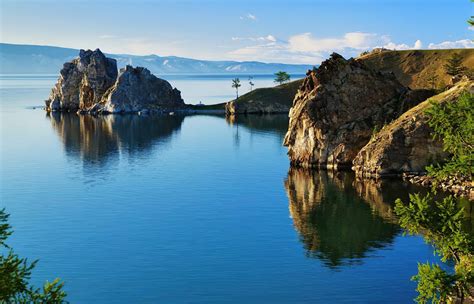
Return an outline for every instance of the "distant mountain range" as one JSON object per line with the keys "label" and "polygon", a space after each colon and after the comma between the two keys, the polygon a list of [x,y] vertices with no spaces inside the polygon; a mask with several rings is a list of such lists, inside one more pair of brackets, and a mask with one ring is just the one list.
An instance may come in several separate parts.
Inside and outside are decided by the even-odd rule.
{"label": "distant mountain range", "polygon": [[[142,56],[122,54],[106,54],[106,56],[116,59],[118,64],[119,68],[123,67],[128,64],[135,66],[142,66],[148,68],[153,74],[243,74],[247,75],[258,74],[272,74],[278,71],[285,71],[290,74],[303,74],[313,66],[307,65],[286,64],[274,63],[266,63],[254,61],[245,62],[229,61],[213,61],[201,60],[171,56],[166,56],[150,55]],[[0,43],[0,74],[57,74],[65,62],[69,61],[78,56],[80,50],[76,49],[48,46],[28,45],[24,45]]]}

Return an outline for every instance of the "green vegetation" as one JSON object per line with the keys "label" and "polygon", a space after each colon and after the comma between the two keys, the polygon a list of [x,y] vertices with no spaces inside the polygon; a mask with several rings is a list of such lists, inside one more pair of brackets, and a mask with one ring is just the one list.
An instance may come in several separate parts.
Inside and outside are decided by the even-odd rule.
{"label": "green vegetation", "polygon": [[0,303],[46,303],[50,304],[61,303],[66,303],[65,299],[66,294],[63,290],[63,284],[58,278],[51,282],[46,282],[42,288],[36,288],[30,285],[29,281],[31,277],[31,273],[37,262],[28,263],[27,258],[20,258],[5,242],[12,233],[11,227],[8,223],[9,216],[3,208],[0,212],[0,246],[2,249],[2,254],[0,257]]}
{"label": "green vegetation", "polygon": [[240,79],[238,78],[234,78],[236,79],[232,79],[232,87],[236,89],[236,98],[237,100],[239,96],[238,95],[238,88],[241,87]]}
{"label": "green vegetation", "polygon": [[456,298],[461,299],[461,303],[470,293],[474,278],[473,268],[474,264],[474,245],[472,237],[462,230],[463,216],[463,209],[458,207],[457,202],[454,197],[450,196],[440,201],[435,201],[431,195],[422,196],[416,194],[410,196],[410,202],[407,206],[399,198],[396,202],[395,211],[400,218],[400,225],[410,234],[423,234],[426,241],[434,246],[436,253],[440,255],[443,262],[454,261],[455,265],[455,273],[451,274],[441,269],[439,265],[418,264],[418,274],[411,278],[419,283],[417,289],[419,294],[415,301],[419,303],[445,303]]}
{"label": "green vegetation", "polygon": [[433,74],[434,75],[430,75],[427,79],[427,81],[431,89],[437,89],[437,85],[439,77],[437,75]]}
{"label": "green vegetation", "polygon": [[[443,262],[454,261],[454,273],[449,273],[436,264],[432,265],[428,263],[418,265],[418,274],[411,279],[418,282],[417,290],[419,294],[415,301],[422,303],[442,303],[458,301],[462,303],[468,297],[473,297],[474,275],[474,238],[462,229],[463,223],[466,219],[464,215],[464,209],[459,206],[458,202],[452,195],[440,200],[435,200],[431,194],[424,196],[415,194],[410,196],[410,204],[404,204],[399,198],[395,203],[395,212],[399,217],[400,225],[410,234],[422,234],[427,242],[433,245],[437,254],[441,256]],[[428,124],[434,131],[433,136],[443,141],[444,150],[453,155],[442,165],[431,166],[427,168],[429,173],[437,182],[452,176],[464,176],[472,180],[474,147],[474,95],[469,93],[463,93],[456,102],[437,103],[431,102],[431,107],[424,112],[428,115]]]}
{"label": "green vegetation", "polygon": [[437,164],[427,168],[429,173],[439,181],[453,175],[461,175],[472,178],[474,161],[474,94],[469,93],[465,93],[459,97],[458,102],[436,103],[431,103],[431,107],[426,110],[426,113],[429,117],[428,125],[434,130],[433,137],[443,141],[444,150],[450,153],[453,156],[443,164]]}
{"label": "green vegetation", "polygon": [[275,73],[275,78],[274,82],[277,83],[281,84],[280,85],[286,82],[289,82],[291,77],[289,74],[283,71],[278,71],[280,72]]}
{"label": "green vegetation", "polygon": [[452,77],[462,75],[466,72],[467,68],[463,65],[463,59],[464,59],[459,53],[455,53],[451,55],[451,56],[447,61],[447,62],[444,66],[445,72]]}

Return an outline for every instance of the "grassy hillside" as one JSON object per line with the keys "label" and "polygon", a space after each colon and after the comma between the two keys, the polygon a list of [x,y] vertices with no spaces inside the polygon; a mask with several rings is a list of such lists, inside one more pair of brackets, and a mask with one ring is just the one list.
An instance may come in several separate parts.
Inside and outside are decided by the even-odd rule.
{"label": "grassy hillside", "polygon": [[437,88],[441,88],[449,84],[450,78],[445,72],[443,66],[454,53],[459,53],[464,59],[462,64],[471,70],[474,70],[474,49],[451,49],[447,50],[418,50],[396,51],[390,51],[365,55],[358,58],[369,66],[377,70],[384,72],[393,72],[401,83],[413,89],[428,88],[432,88],[428,80],[432,75],[436,75],[438,79],[436,84]]}
{"label": "grassy hillside", "polygon": [[301,85],[304,79],[300,79],[291,82],[274,87],[268,88],[262,88],[256,89],[241,96],[236,100],[237,104],[250,104],[257,101],[261,103],[267,104],[278,103],[286,105],[289,107],[291,107],[295,95],[298,89]]}

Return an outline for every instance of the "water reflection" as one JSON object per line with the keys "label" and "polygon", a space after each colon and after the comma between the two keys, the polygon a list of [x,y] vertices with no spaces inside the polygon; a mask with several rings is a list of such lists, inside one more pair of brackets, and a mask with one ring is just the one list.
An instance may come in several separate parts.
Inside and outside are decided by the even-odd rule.
{"label": "water reflection", "polygon": [[131,156],[138,153],[149,151],[154,145],[168,142],[173,134],[179,131],[185,117],[179,116],[161,116],[113,115],[102,116],[96,117],[88,115],[82,115],[58,113],[51,113],[48,117],[50,118],[52,125],[60,137],[65,147],[66,153],[71,156],[80,157],[85,163],[103,166],[108,160],[118,158],[122,153],[126,153]]}
{"label": "water reflection", "polygon": [[373,200],[371,196],[364,193],[373,193],[374,189],[368,190],[360,185],[355,189],[353,175],[341,172],[333,175],[327,172],[319,172],[293,168],[289,171],[285,186],[289,200],[289,210],[295,227],[306,250],[308,256],[320,259],[327,266],[333,268],[344,265],[358,264],[375,249],[382,248],[391,244],[400,230],[393,217],[390,205],[382,198]]}
{"label": "water reflection", "polygon": [[289,119],[287,114],[274,114],[272,115],[246,115],[230,116],[226,117],[227,123],[237,128],[239,127],[243,127],[249,130],[251,134],[253,133],[278,135],[282,140],[288,129],[288,123]]}

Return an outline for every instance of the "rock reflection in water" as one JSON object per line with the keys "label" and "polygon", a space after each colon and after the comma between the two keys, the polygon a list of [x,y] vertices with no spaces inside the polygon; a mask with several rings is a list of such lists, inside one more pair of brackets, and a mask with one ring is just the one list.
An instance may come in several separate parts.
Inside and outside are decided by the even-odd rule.
{"label": "rock reflection in water", "polygon": [[172,134],[180,130],[184,117],[180,116],[149,116],[127,115],[111,115],[94,117],[90,115],[80,115],[54,112],[48,115],[51,121],[53,127],[57,132],[63,142],[67,154],[72,156],[81,157],[84,162],[101,165],[106,163],[110,159],[116,157],[125,152],[130,155],[150,150],[157,142],[165,142],[169,141]]}
{"label": "rock reflection in water", "polygon": [[393,218],[390,204],[381,200],[366,200],[360,197],[353,187],[354,179],[352,174],[340,172],[334,175],[325,171],[321,172],[291,168],[285,182],[285,186],[289,200],[289,209],[294,225],[307,252],[308,256],[320,259],[328,267],[335,268],[339,266],[362,263],[362,259],[375,249],[382,248],[392,243],[394,238],[400,231]]}
{"label": "rock reflection in water", "polygon": [[228,124],[236,127],[240,126],[246,128],[251,132],[266,133],[278,134],[282,139],[286,133],[288,129],[288,123],[289,119],[287,114],[260,115],[256,114],[250,114],[248,115],[226,116],[226,120]]}

